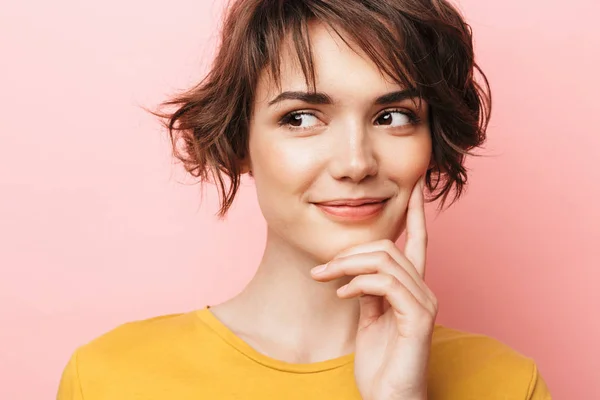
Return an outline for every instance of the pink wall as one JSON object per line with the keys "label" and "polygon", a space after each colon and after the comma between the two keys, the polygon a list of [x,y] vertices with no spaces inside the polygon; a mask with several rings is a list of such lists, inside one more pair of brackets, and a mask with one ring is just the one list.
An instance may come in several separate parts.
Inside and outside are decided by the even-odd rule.
{"label": "pink wall", "polygon": [[[214,191],[209,191],[203,208],[198,209],[198,186],[178,184],[188,181],[170,163],[168,143],[156,123],[137,106],[154,104],[176,88],[183,88],[201,75],[202,54],[210,56],[220,1],[174,0],[168,10],[164,2],[106,0],[98,2],[36,0],[0,6],[0,182],[2,189],[0,210],[0,398],[10,400],[53,399],[61,369],[76,346],[125,321],[196,308],[235,294],[252,274],[262,249],[264,229],[251,185],[247,183],[228,221],[220,224],[210,214],[216,210]],[[536,359],[557,399],[600,399],[600,327],[597,309],[600,303],[598,250],[600,246],[600,174],[597,167],[600,156],[599,68],[600,58],[599,3],[595,0],[563,2],[507,0],[497,1],[463,0],[461,4],[475,31],[478,56],[493,85],[495,99],[487,157],[471,161],[471,187],[465,199],[436,218],[432,206],[429,219],[431,239],[428,280],[441,300],[440,322],[497,337]]]}

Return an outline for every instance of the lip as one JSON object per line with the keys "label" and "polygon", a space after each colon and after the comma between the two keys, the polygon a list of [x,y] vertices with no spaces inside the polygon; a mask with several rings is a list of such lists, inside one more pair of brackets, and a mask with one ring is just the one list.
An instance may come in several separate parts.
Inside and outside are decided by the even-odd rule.
{"label": "lip", "polygon": [[366,198],[344,199],[339,199],[328,201],[319,202],[314,204],[320,205],[327,206],[360,206],[366,204],[379,203],[385,201],[389,199],[388,197],[373,197],[371,198]]}
{"label": "lip", "polygon": [[363,198],[359,199],[341,199],[324,202],[312,203],[326,214],[339,220],[350,221],[358,221],[372,218],[381,213],[385,207],[389,198]]}

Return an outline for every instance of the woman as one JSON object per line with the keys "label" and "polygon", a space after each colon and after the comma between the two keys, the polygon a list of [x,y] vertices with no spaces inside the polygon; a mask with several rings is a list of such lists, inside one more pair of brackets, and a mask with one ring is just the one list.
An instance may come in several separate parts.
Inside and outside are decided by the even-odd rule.
{"label": "woman", "polygon": [[[238,0],[229,7],[218,52],[209,75],[198,85],[165,105],[178,107],[172,114],[164,113],[177,156],[190,172],[205,182],[213,178],[220,186],[222,205],[219,215],[224,216],[232,203],[242,174],[249,174],[255,181],[259,203],[269,228],[264,253],[256,275],[240,294],[224,303],[194,311],[125,324],[78,349],[64,371],[58,399],[324,399],[407,400],[420,399],[550,399],[550,395],[533,362],[495,340],[435,325],[437,300],[424,281],[427,237],[423,205],[425,189],[443,203],[453,189],[457,200],[467,179],[463,157],[483,143],[491,106],[488,82],[474,61],[470,28],[452,6],[442,0]],[[405,230],[407,241],[402,251],[394,243]],[[485,86],[475,83],[473,71],[480,71]]]}

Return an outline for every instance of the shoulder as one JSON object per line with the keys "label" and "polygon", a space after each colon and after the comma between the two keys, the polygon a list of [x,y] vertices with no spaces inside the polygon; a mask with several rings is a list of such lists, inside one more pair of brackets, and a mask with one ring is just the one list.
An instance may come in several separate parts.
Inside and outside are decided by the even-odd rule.
{"label": "shoulder", "polygon": [[442,398],[441,393],[457,393],[456,398],[465,399],[475,398],[496,399],[525,399],[546,400],[550,398],[546,385],[539,373],[535,362],[497,339],[484,335],[465,332],[440,325],[436,325],[433,337],[430,364],[430,374],[429,378],[433,391],[438,393],[438,397],[433,393],[433,398]]}
{"label": "shoulder", "polygon": [[123,383],[121,381],[135,382],[138,374],[141,378],[149,370],[156,370],[160,365],[180,362],[187,352],[190,341],[196,341],[200,324],[197,323],[196,311],[166,315],[125,323],[105,333],[76,349],[63,371],[59,386],[58,400],[81,399],[83,393],[103,393],[107,386],[103,382]]}
{"label": "shoulder", "polygon": [[150,318],[128,322],[116,327],[83,345],[77,349],[78,359],[84,362],[88,359],[112,359],[116,358],[123,359],[130,355],[141,353],[155,352],[164,349],[165,345],[171,346],[187,336],[192,335],[196,328],[194,312],[187,312],[157,316]]}

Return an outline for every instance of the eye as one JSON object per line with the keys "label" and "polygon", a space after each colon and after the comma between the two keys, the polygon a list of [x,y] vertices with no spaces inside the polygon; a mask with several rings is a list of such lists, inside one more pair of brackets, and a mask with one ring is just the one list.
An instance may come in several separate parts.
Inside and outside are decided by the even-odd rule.
{"label": "eye", "polygon": [[319,119],[313,114],[308,112],[302,111],[296,111],[288,114],[282,118],[279,124],[283,126],[286,125],[292,129],[308,129],[319,125]]}
{"label": "eye", "polygon": [[376,120],[376,125],[385,125],[393,127],[399,127],[407,125],[416,124],[418,121],[417,117],[409,111],[395,110],[389,110],[382,113]]}

